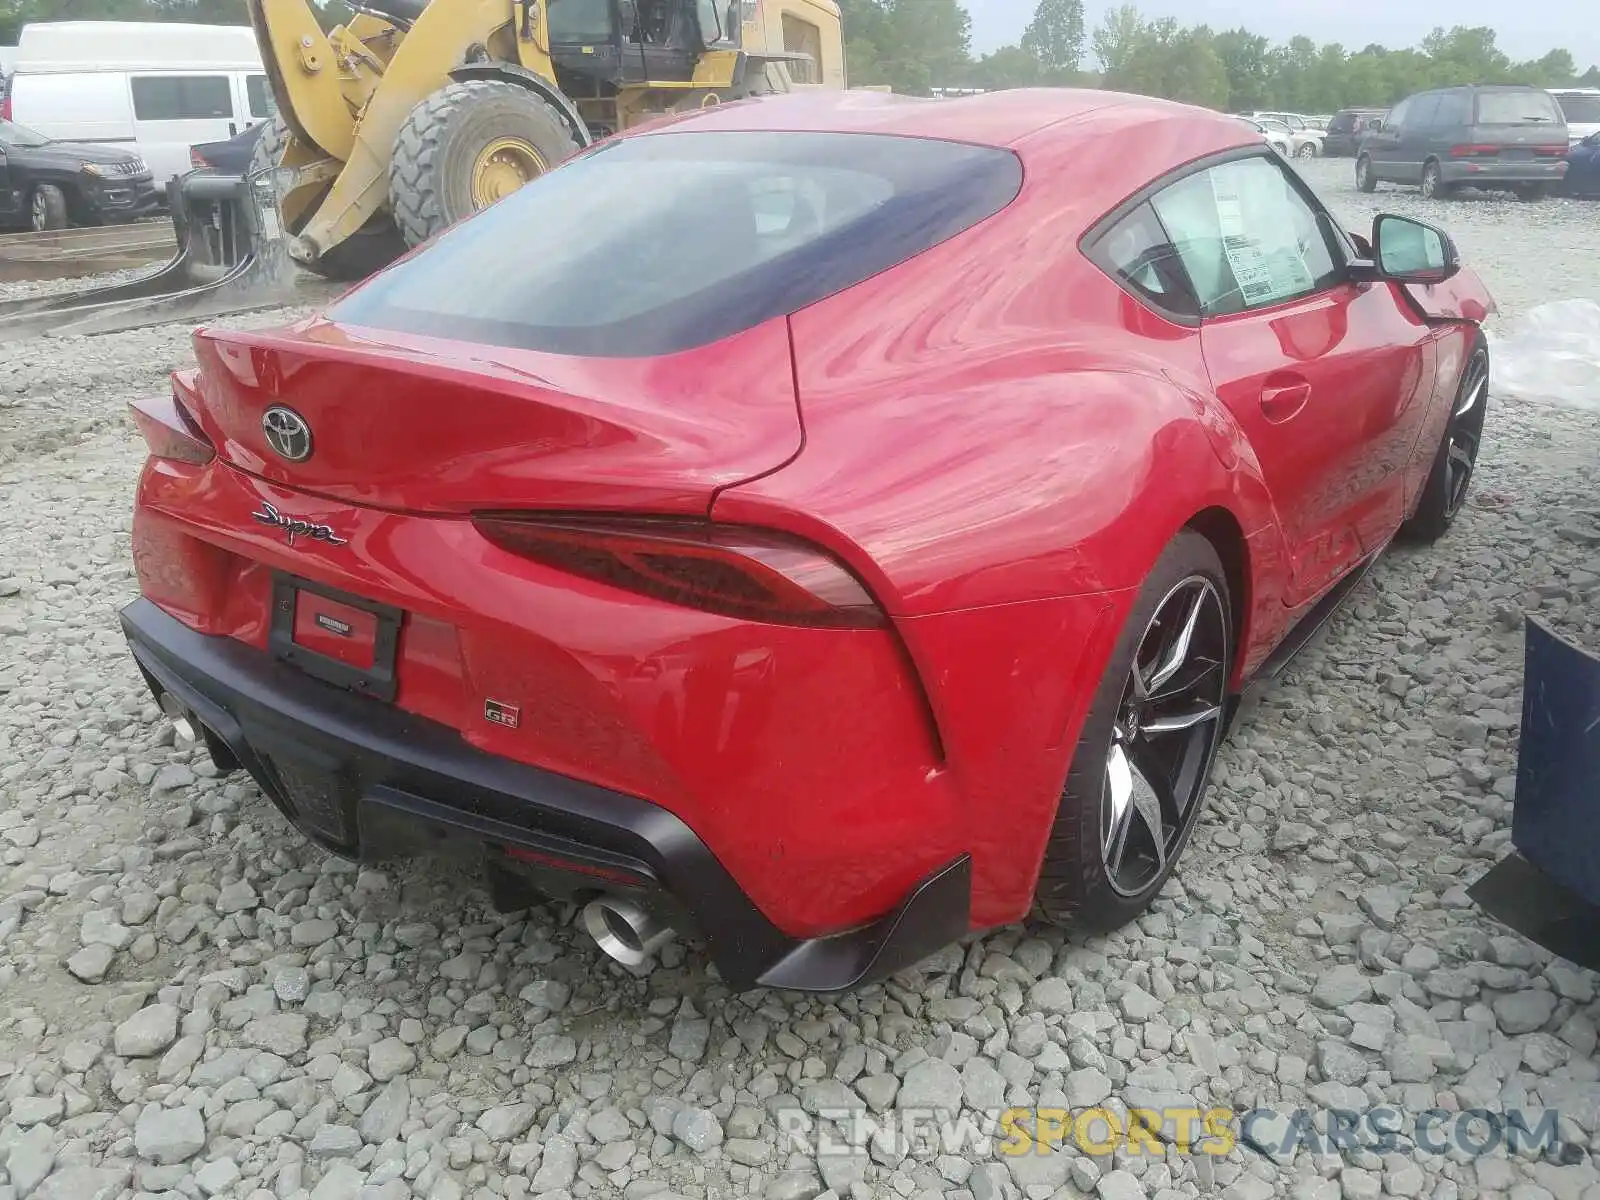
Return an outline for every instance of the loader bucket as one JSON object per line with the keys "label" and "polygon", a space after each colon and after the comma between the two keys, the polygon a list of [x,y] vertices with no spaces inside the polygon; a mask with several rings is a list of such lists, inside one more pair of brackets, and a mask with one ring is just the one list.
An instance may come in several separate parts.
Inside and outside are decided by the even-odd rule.
{"label": "loader bucket", "polygon": [[61,295],[38,297],[0,304],[0,342],[36,336],[75,336],[118,331],[173,321],[190,320],[317,299],[315,287],[306,295],[298,294],[296,273],[286,253],[270,172],[244,178],[202,169],[174,179],[167,187],[178,250],[166,265],[133,281]]}
{"label": "loader bucket", "polygon": [[1513,851],[1470,889],[1471,897],[1493,917],[1555,954],[1591,969],[1600,969],[1600,659],[1565,641],[1531,618],[1526,624],[1524,699],[1512,826]]}

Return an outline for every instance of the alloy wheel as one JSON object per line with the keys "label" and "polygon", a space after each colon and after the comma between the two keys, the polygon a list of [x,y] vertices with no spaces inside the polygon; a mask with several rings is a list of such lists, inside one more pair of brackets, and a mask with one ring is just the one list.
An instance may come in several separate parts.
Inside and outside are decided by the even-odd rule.
{"label": "alloy wheel", "polygon": [[1446,432],[1445,471],[1446,520],[1453,520],[1464,506],[1474,469],[1483,427],[1489,381],[1488,356],[1481,348],[1474,354],[1467,367]]}
{"label": "alloy wheel", "polygon": [[1424,169],[1421,181],[1420,190],[1423,197],[1429,199],[1435,198],[1438,188],[1438,172],[1437,167],[1430,163]]}
{"label": "alloy wheel", "polygon": [[48,220],[48,209],[43,194],[36,190],[31,197],[30,208],[30,214],[31,228],[36,232],[41,232],[47,230]]}
{"label": "alloy wheel", "polygon": [[1138,896],[1160,881],[1194,818],[1221,732],[1227,681],[1227,616],[1217,588],[1207,576],[1189,575],[1170,590],[1157,607],[1138,643],[1120,703],[1107,758],[1100,818],[1102,860],[1111,888],[1123,896]]}

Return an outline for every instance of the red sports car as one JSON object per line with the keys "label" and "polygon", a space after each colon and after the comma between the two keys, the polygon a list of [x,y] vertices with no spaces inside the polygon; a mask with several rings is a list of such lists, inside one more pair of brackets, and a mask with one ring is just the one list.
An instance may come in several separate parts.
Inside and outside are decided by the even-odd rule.
{"label": "red sports car", "polygon": [[1091,91],[1016,91],[937,103],[863,93],[811,94],[719,106],[602,143],[357,288],[317,317],[275,332],[197,332],[198,364],[134,413],[149,446],[132,532],[142,596],[121,614],[133,652],[164,709],[226,769],[244,767],[298,828],[335,853],[378,858],[453,842],[484,856],[496,889],[575,897],[602,947],[631,962],[674,929],[697,934],[728,984],[834,991],[904,968],[963,934],[1029,916],[1111,928],[1142,912],[1173,868],[1199,814],[1215,750],[1244,690],[1297,649],[1398,533],[1430,541],[1448,529],[1469,484],[1487,403],[1486,292],[1438,229],[1380,216],[1369,238],[1344,232],[1290,167],[1235,119],[1151,99]]}

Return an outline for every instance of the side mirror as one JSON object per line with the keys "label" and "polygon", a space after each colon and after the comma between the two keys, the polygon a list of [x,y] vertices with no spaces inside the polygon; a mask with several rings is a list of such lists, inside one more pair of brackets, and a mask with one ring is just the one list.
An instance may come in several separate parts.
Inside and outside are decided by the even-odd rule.
{"label": "side mirror", "polygon": [[1374,221],[1371,242],[1374,256],[1373,275],[1379,279],[1402,283],[1435,284],[1448,280],[1461,270],[1459,254],[1451,238],[1441,229],[1410,218],[1391,214],[1381,214]]}

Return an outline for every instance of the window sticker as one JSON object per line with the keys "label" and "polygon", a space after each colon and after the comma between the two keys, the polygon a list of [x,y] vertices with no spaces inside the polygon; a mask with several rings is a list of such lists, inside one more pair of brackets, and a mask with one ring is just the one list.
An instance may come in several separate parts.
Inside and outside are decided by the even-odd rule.
{"label": "window sticker", "polygon": [[1259,307],[1311,291],[1316,281],[1296,241],[1277,241],[1271,234],[1283,230],[1292,208],[1284,182],[1272,166],[1251,160],[1237,164],[1228,164],[1209,172],[1224,252],[1247,307]]}

